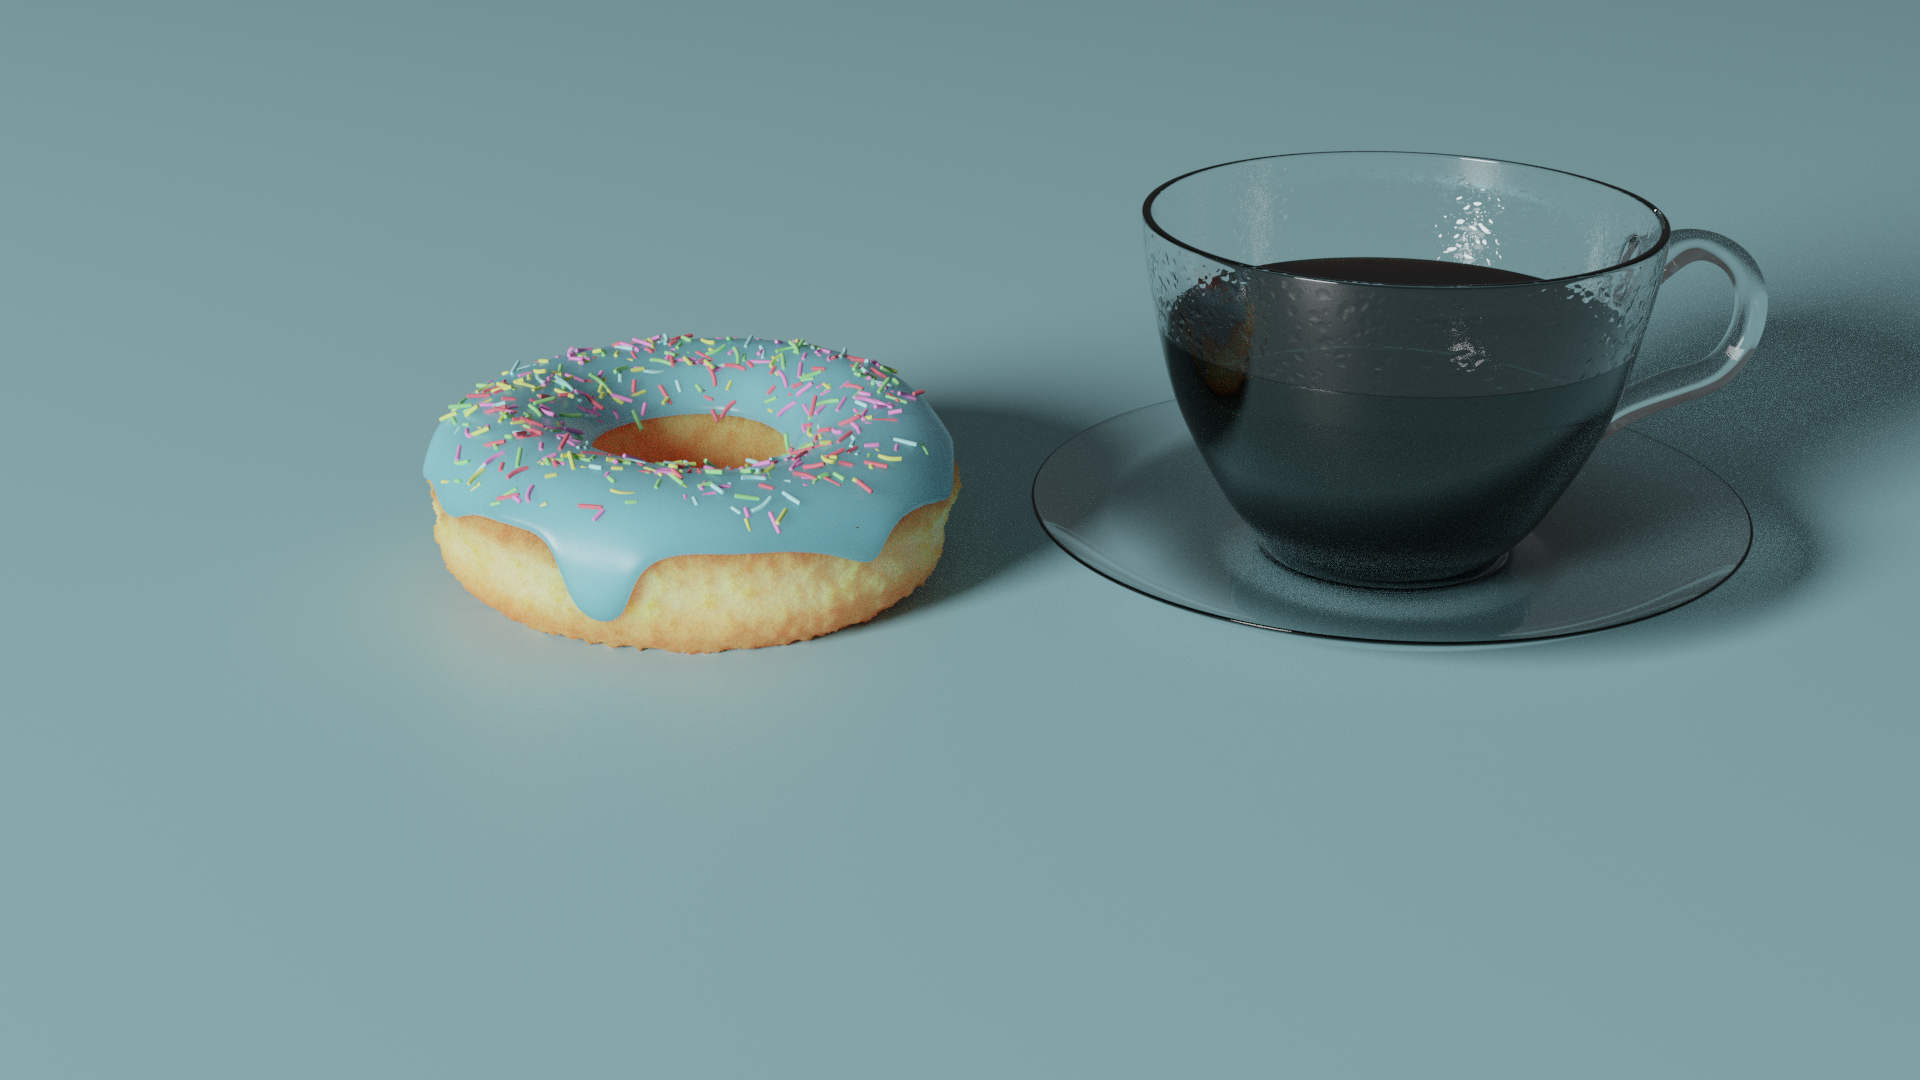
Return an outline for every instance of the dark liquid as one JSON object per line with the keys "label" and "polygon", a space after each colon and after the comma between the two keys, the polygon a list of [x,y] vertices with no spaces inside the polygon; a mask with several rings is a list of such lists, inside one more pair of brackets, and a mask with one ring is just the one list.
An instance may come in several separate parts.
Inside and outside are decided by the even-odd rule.
{"label": "dark liquid", "polygon": [[[1194,346],[1162,338],[1176,399],[1207,463],[1237,512],[1252,525],[1269,555],[1301,572],[1354,584],[1417,585],[1470,576],[1499,559],[1543,518],[1597,446],[1615,408],[1631,364],[1604,365],[1591,377],[1519,392],[1488,392],[1481,383],[1407,382],[1427,396],[1343,392],[1301,385],[1290,372],[1333,372],[1324,382],[1375,378],[1391,390],[1395,363],[1416,374],[1449,373],[1447,337],[1427,341],[1454,311],[1477,313],[1480,290],[1391,292],[1276,279],[1270,294],[1194,288],[1176,304],[1175,318]],[[1497,290],[1513,298],[1493,298],[1496,329],[1475,340],[1499,342],[1495,355],[1538,359],[1542,370],[1567,370],[1568,349],[1593,349],[1595,339],[1561,298],[1543,303],[1541,290]],[[1401,285],[1498,285],[1539,280],[1493,268],[1417,260],[1355,258],[1271,264],[1263,269],[1338,281]]]}
{"label": "dark liquid", "polygon": [[1495,285],[1535,282],[1541,279],[1494,267],[1427,260],[1357,257],[1302,260],[1265,264],[1261,269],[1335,281],[1374,284],[1433,286]]}

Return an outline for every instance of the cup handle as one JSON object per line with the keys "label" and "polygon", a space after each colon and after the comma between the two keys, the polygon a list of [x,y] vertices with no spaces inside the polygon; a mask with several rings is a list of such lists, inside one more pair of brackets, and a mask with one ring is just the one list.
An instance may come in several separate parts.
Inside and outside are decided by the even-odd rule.
{"label": "cup handle", "polygon": [[1706,395],[1730,383],[1742,369],[1762,336],[1767,312],[1767,296],[1761,270],[1744,248],[1722,235],[1702,230],[1673,230],[1668,250],[1669,259],[1662,276],[1662,283],[1691,262],[1710,261],[1727,274],[1733,285],[1734,309],[1729,328],[1719,344],[1705,358],[1630,384],[1622,398],[1637,399],[1619,406],[1607,430],[1609,435],[1652,413]]}

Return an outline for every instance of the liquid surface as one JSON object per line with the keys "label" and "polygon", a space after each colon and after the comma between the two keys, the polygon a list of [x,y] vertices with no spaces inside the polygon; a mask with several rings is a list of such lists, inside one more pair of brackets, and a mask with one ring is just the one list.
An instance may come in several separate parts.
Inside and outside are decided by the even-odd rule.
{"label": "liquid surface", "polygon": [[1531,276],[1489,266],[1404,258],[1348,257],[1285,261],[1262,265],[1260,269],[1313,278],[1356,283],[1419,286],[1464,286],[1521,284],[1543,280]]}

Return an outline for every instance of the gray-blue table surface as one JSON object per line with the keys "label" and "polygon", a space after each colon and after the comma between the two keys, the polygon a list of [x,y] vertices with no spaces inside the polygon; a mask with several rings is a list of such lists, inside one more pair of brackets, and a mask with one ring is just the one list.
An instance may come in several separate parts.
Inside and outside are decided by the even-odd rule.
{"label": "gray-blue table surface", "polygon": [[[32,5],[0,14],[0,338],[7,379],[4,706],[0,720],[0,1074],[15,1077],[1905,1077],[1920,1074],[1914,606],[1920,602],[1920,451],[1912,7],[1893,5],[1091,5]],[[1141,258],[1138,205],[1150,187],[1187,169],[1256,154],[1347,148],[1441,150],[1544,164],[1613,182],[1752,250],[1773,289],[1767,337],[1737,385],[1643,424],[1725,476],[1752,508],[1756,546],[1732,581],[1691,606],[1634,626],[1517,649],[1368,647],[1253,630],[1172,608],[1099,578],[1048,543],[1027,503],[1033,471],[1061,440],[1111,415],[1167,398]],[[697,657],[602,648],[537,634],[481,606],[441,566],[418,464],[443,404],[511,362],[656,331],[804,337],[898,366],[947,419],[965,479],[943,563],[927,587],[873,623],[792,647]],[[1725,281],[1691,269],[1663,295],[1646,355],[1661,364],[1704,352],[1724,323]]]}

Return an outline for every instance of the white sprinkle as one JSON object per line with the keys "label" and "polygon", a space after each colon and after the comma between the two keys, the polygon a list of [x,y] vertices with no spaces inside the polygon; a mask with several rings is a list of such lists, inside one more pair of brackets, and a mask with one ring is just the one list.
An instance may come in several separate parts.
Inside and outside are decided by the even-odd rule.
{"label": "white sprinkle", "polygon": [[780,494],[795,505],[800,505],[800,501],[790,493],[782,492]]}
{"label": "white sprinkle", "polygon": [[748,511],[748,513],[756,512],[764,508],[771,500],[772,496],[770,495],[762,499],[762,500]]}
{"label": "white sprinkle", "polygon": [[674,382],[676,388],[676,392],[682,392],[680,381],[676,379]]}
{"label": "white sprinkle", "polygon": [[916,442],[907,439],[895,437],[892,441],[898,444],[903,444],[909,446],[919,446]]}

